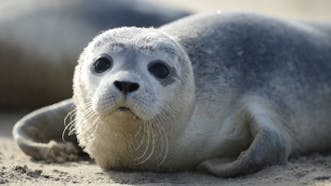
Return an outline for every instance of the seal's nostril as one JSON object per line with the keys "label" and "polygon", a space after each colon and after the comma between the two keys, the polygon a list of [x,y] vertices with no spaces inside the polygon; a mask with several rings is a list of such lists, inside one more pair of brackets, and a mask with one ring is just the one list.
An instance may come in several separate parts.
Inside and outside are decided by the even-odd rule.
{"label": "seal's nostril", "polygon": [[125,81],[115,81],[114,83],[115,87],[119,90],[124,94],[127,94],[135,91],[139,88],[139,84],[137,83]]}

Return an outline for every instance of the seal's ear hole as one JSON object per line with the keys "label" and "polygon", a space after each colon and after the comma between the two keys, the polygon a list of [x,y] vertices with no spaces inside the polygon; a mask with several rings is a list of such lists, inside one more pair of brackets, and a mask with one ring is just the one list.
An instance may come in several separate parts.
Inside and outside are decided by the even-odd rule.
{"label": "seal's ear hole", "polygon": [[164,79],[167,78],[170,73],[169,66],[164,62],[160,60],[156,60],[149,63],[148,67],[148,71],[156,77],[160,79]]}
{"label": "seal's ear hole", "polygon": [[99,74],[104,72],[111,68],[113,64],[113,60],[111,56],[107,55],[103,55],[99,57],[92,65],[92,71],[95,73]]}

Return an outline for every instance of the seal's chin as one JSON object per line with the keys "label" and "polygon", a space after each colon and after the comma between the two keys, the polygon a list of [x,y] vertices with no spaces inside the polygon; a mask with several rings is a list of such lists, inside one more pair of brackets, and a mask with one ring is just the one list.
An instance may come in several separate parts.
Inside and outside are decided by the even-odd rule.
{"label": "seal's chin", "polygon": [[148,121],[152,119],[159,113],[159,108],[154,105],[149,105],[144,102],[144,103],[139,102],[137,101],[135,102],[128,100],[125,102],[110,102],[110,103],[105,101],[98,103],[92,104],[93,109],[97,115],[99,115],[101,119],[107,122],[108,121],[114,121],[119,120],[117,121],[131,120],[132,118],[135,120]]}

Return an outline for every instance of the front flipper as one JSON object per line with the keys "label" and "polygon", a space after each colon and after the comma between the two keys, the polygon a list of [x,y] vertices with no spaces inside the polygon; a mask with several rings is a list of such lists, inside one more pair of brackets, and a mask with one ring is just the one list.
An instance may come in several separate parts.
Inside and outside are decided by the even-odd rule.
{"label": "front flipper", "polygon": [[69,99],[40,109],[33,112],[24,117],[16,123],[13,130],[13,134],[14,138],[23,152],[30,156],[34,159],[39,160],[44,160],[48,162],[56,162],[73,161],[78,159],[81,152],[81,148],[77,145],[76,136],[66,136],[65,141],[62,140],[62,134],[65,128],[64,123],[64,119],[68,113],[75,109],[72,99]]}
{"label": "front flipper", "polygon": [[240,153],[240,155],[234,160],[217,158],[204,161],[197,167],[197,169],[207,171],[217,176],[227,177],[231,177],[255,172],[267,166],[285,164],[287,161],[289,154],[289,144],[287,136],[284,132],[279,129],[282,125],[274,114],[266,111],[271,111],[266,108],[261,108],[257,105],[251,105],[243,112],[239,112],[242,114],[241,121],[242,126],[247,125],[250,135],[254,138],[248,149]]}

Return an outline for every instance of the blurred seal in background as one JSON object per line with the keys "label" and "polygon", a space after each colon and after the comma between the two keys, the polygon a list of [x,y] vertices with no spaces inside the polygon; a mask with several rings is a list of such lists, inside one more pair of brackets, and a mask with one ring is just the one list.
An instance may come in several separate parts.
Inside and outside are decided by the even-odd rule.
{"label": "blurred seal in background", "polygon": [[72,77],[75,65],[79,55],[83,48],[94,36],[102,31],[110,28],[124,26],[155,27],[190,14],[188,11],[180,10],[139,0],[101,0],[93,1],[83,0],[71,1],[39,0],[9,1],[0,2],[0,85],[1,89],[0,94],[0,108],[10,109],[23,108],[33,108],[48,104],[72,96]]}

